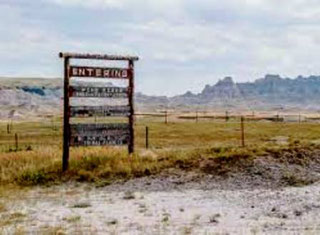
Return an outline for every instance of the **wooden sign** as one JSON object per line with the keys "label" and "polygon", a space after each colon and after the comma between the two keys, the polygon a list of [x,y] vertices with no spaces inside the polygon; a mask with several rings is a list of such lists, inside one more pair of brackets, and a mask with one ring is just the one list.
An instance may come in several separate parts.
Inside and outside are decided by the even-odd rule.
{"label": "wooden sign", "polygon": [[94,98],[127,98],[128,96],[128,88],[120,87],[87,87],[74,86],[70,87],[70,95],[71,97]]}
{"label": "wooden sign", "polygon": [[[128,153],[131,154],[134,152],[134,61],[138,61],[138,57],[132,56],[105,55],[95,54],[63,53],[59,53],[60,58],[64,58],[64,104],[63,135],[63,144],[62,171],[68,170],[69,164],[70,146],[94,146],[117,145],[128,145]],[[112,79],[126,79],[128,84],[126,87],[108,87],[82,86],[70,86],[70,82],[73,77],[86,77]],[[126,98],[128,101],[128,106],[74,106],[70,105],[70,97],[91,98]],[[70,118],[75,117],[89,117],[92,116],[128,116],[128,123],[106,124],[70,124]],[[99,67],[77,66],[70,65],[71,59],[96,60],[101,60],[126,61],[128,66],[125,68],[105,68]],[[91,83],[95,83],[94,78]]]}
{"label": "wooden sign", "polygon": [[109,116],[116,117],[126,117],[130,115],[130,107],[128,106],[72,106],[70,112],[71,117],[105,117]]}
{"label": "wooden sign", "polygon": [[80,135],[80,136],[91,135],[95,136],[96,135],[109,135],[115,133],[118,135],[127,134],[129,133],[129,125],[126,123],[112,123],[108,124],[74,124],[70,125],[71,135],[71,136],[75,136]]}
{"label": "wooden sign", "polygon": [[70,66],[69,75],[71,77],[86,77],[105,78],[111,78],[124,79],[128,79],[129,77],[129,69],[117,68],[104,68],[98,67]]}
{"label": "wooden sign", "polygon": [[127,145],[129,142],[129,135],[121,136],[118,137],[113,135],[110,135],[106,136],[78,136],[74,137],[72,136],[70,140],[70,146],[98,146],[117,145]]}
{"label": "wooden sign", "polygon": [[74,124],[70,126],[71,132],[70,138],[70,142],[71,146],[92,146],[115,145],[121,145],[128,144],[129,140],[129,125],[125,123],[119,123],[115,124]]}

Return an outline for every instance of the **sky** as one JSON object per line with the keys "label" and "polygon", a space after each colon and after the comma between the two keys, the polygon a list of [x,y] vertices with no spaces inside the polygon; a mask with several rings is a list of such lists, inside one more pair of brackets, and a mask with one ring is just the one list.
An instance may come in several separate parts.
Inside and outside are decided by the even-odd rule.
{"label": "sky", "polygon": [[[141,59],[135,64],[136,72],[136,91],[151,95],[175,95],[190,91],[198,93],[208,84],[212,85],[226,76],[232,76],[236,82],[253,81],[267,74],[278,74],[284,77],[296,77],[300,75],[318,75],[320,68],[320,0],[158,0],[11,0],[0,0],[0,11],[1,15],[0,26],[0,76],[49,77],[63,77],[63,63],[58,57],[59,51],[68,52],[137,55]],[[78,61],[72,61],[75,65]]]}

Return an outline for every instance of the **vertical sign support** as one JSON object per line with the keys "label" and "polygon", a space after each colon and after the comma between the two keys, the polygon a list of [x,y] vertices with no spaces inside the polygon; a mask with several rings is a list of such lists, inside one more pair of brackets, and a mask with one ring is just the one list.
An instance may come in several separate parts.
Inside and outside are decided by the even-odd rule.
{"label": "vertical sign support", "polygon": [[63,136],[63,165],[62,167],[64,172],[68,169],[69,165],[69,151],[70,131],[70,125],[69,121],[70,117],[69,108],[69,57],[65,57],[64,60],[64,117]]}
{"label": "vertical sign support", "polygon": [[129,139],[128,150],[129,154],[132,154],[134,151],[134,96],[133,98],[134,92],[134,64],[133,60],[129,60],[130,77],[129,78],[129,104],[130,108],[129,123],[129,133],[130,137]]}

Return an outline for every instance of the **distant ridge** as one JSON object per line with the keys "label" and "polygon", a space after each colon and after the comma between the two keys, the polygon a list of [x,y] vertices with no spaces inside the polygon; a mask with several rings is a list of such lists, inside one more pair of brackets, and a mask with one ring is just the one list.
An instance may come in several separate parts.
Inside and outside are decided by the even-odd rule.
{"label": "distant ridge", "polygon": [[[236,110],[295,110],[293,109],[316,111],[320,110],[320,76],[311,76],[307,77],[299,76],[295,79],[287,78],[282,78],[281,76],[269,74],[252,82],[236,83],[230,76],[220,80],[215,84],[211,85],[206,85],[200,93],[196,94],[189,91],[183,94],[172,97],[160,96],[150,96],[140,93],[136,93],[136,106],[139,111],[148,111],[167,108],[188,110],[189,109]],[[1,109],[0,118],[5,118],[13,113],[17,116],[47,114],[52,114],[57,112],[61,112],[62,98],[62,78],[56,78],[49,79],[37,78],[0,78],[0,103]],[[91,82],[85,82],[87,86]],[[97,101],[92,101],[93,105]]]}
{"label": "distant ridge", "polygon": [[166,106],[173,107],[187,107],[194,106],[210,108],[224,108],[247,109],[291,109],[291,108],[316,110],[320,109],[320,76],[311,76],[307,77],[299,76],[295,79],[287,78],[283,78],[278,75],[267,74],[264,78],[257,79],[253,82],[235,83],[230,76],[218,81],[215,85],[206,85],[201,93],[195,94],[189,91],[182,95],[175,96],[170,98],[164,97],[150,97],[150,99],[142,94],[138,94],[136,102],[150,105],[161,103]]}

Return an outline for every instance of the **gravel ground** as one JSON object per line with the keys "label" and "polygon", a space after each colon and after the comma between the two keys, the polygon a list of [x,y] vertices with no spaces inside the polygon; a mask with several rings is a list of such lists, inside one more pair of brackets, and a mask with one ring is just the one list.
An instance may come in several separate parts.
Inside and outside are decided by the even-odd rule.
{"label": "gravel ground", "polygon": [[139,178],[106,186],[94,183],[66,183],[58,186],[44,187],[35,187],[25,190],[13,190],[0,198],[0,234],[182,234],[320,234],[320,165],[319,150],[298,149],[285,151],[280,154],[274,153],[256,158],[235,158],[209,159],[199,162],[197,167],[187,165],[183,162],[177,162],[176,169],[168,169],[158,175]]}
{"label": "gravel ground", "polygon": [[83,184],[73,183],[49,187],[38,187],[22,191],[17,199],[0,198],[0,203],[5,206],[0,211],[0,233],[5,234],[22,233],[31,234],[271,234],[320,234],[320,182],[301,187],[255,187],[253,183],[244,182],[243,187],[229,179],[227,183],[209,175],[200,176],[195,173],[168,172],[157,176],[137,179],[104,187],[96,187],[92,184]]}

